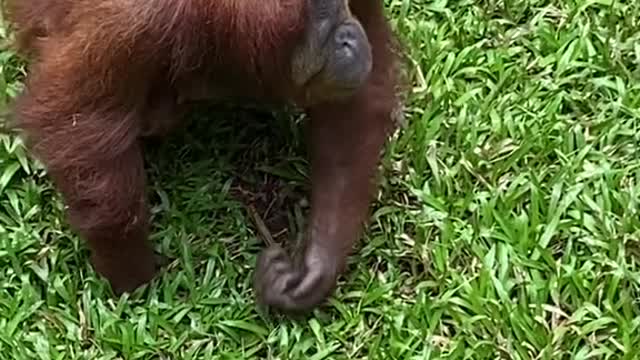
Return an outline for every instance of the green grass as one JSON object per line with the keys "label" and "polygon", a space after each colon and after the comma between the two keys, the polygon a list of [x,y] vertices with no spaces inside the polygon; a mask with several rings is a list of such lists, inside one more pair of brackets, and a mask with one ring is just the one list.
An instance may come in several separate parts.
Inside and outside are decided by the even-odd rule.
{"label": "green grass", "polygon": [[[640,359],[640,2],[603,0],[411,1],[387,0],[389,15],[405,42],[410,58],[413,89],[407,104],[406,124],[392,140],[384,159],[385,174],[369,228],[333,299],[308,318],[290,320],[256,311],[250,280],[256,255],[263,246],[244,205],[251,200],[259,210],[274,200],[276,210],[264,215],[273,233],[283,228],[298,228],[305,205],[297,199],[307,188],[301,129],[289,126],[298,119],[276,112],[198,112],[216,121],[195,123],[149,154],[150,195],[154,208],[154,245],[174,261],[148,289],[120,299],[109,297],[109,290],[88,265],[86,248],[66,227],[59,198],[38,163],[28,160],[20,142],[10,134],[0,134],[0,358],[5,359],[572,359]],[[0,53],[0,101],[6,104],[20,88],[21,64],[10,51]],[[257,115],[277,126],[266,126],[249,122]],[[282,239],[296,237],[293,231],[280,235]]]}

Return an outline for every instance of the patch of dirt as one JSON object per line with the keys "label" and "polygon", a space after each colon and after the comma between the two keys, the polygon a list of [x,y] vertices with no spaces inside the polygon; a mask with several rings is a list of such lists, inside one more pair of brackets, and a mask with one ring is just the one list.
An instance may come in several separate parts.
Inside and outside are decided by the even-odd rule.
{"label": "patch of dirt", "polygon": [[258,234],[267,245],[271,245],[274,241],[278,243],[285,243],[290,239],[297,237],[302,230],[303,213],[308,208],[306,200],[301,192],[296,190],[284,181],[274,176],[264,175],[260,182],[254,183],[237,178],[230,193],[246,206],[248,214],[257,230]]}

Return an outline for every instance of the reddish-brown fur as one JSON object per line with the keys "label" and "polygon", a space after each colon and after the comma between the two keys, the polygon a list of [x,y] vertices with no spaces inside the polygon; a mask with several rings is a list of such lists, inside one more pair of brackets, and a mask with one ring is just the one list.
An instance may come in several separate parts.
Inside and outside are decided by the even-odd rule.
{"label": "reddish-brown fur", "polygon": [[[291,54],[304,28],[305,2],[301,0],[143,0],[14,0],[11,12],[23,51],[33,56],[25,92],[18,98],[15,108],[19,124],[26,132],[31,148],[47,166],[50,175],[64,195],[70,223],[90,244],[96,269],[110,280],[117,291],[131,289],[151,279],[156,269],[148,241],[148,222],[140,138],[145,133],[169,132],[167,122],[178,122],[179,97],[196,98],[201,96],[247,96],[270,101],[295,101],[300,98],[297,90],[287,81]],[[350,9],[363,25],[373,49],[373,71],[366,85],[350,100],[311,107],[313,193],[308,248],[314,251],[320,248],[335,262],[335,269],[328,269],[325,284],[314,287],[318,295],[308,303],[318,303],[331,289],[366,219],[376,165],[392,121],[390,115],[397,104],[395,94],[396,77],[391,37],[380,0],[350,0]]]}

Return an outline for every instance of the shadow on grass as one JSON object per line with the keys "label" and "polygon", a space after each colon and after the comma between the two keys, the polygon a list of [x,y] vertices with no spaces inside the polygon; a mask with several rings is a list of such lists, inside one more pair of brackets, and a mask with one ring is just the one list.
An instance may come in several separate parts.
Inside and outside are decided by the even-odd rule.
{"label": "shadow on grass", "polygon": [[[155,226],[162,226],[162,222],[175,221],[166,216],[158,216],[167,208],[162,202],[184,204],[187,209],[194,198],[189,193],[196,194],[200,191],[208,192],[218,199],[218,204],[209,204],[223,215],[225,204],[231,207],[240,206],[244,208],[244,221],[263,242],[274,241],[290,245],[292,239],[300,237],[308,201],[306,196],[310,189],[305,136],[306,122],[304,115],[291,110],[256,106],[249,104],[229,104],[223,105],[195,104],[181,126],[166,138],[146,143],[146,159],[150,188],[149,200],[154,216],[152,220]],[[186,189],[182,195],[180,189]]]}

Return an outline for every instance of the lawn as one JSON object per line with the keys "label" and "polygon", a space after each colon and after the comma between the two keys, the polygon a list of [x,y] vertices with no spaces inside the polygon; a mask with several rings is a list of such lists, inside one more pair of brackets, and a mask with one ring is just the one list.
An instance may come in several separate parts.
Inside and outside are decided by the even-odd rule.
{"label": "lawn", "polygon": [[[0,359],[508,359],[640,359],[640,2],[605,0],[436,0],[386,0],[388,12],[407,49],[412,87],[408,97],[404,124],[389,142],[382,166],[381,186],[368,228],[333,298],[309,316],[290,320],[256,308],[250,282],[255,259],[264,243],[251,219],[249,205],[257,209],[278,241],[296,238],[307,206],[302,196],[308,188],[301,119],[295,114],[254,109],[197,109],[193,123],[147,154],[154,225],[152,242],[172,262],[150,286],[118,299],[89,266],[87,249],[65,224],[62,204],[40,165],[27,157],[20,141],[7,129],[0,131]],[[5,46],[0,55],[0,98],[4,110],[20,88],[24,64]]]}

